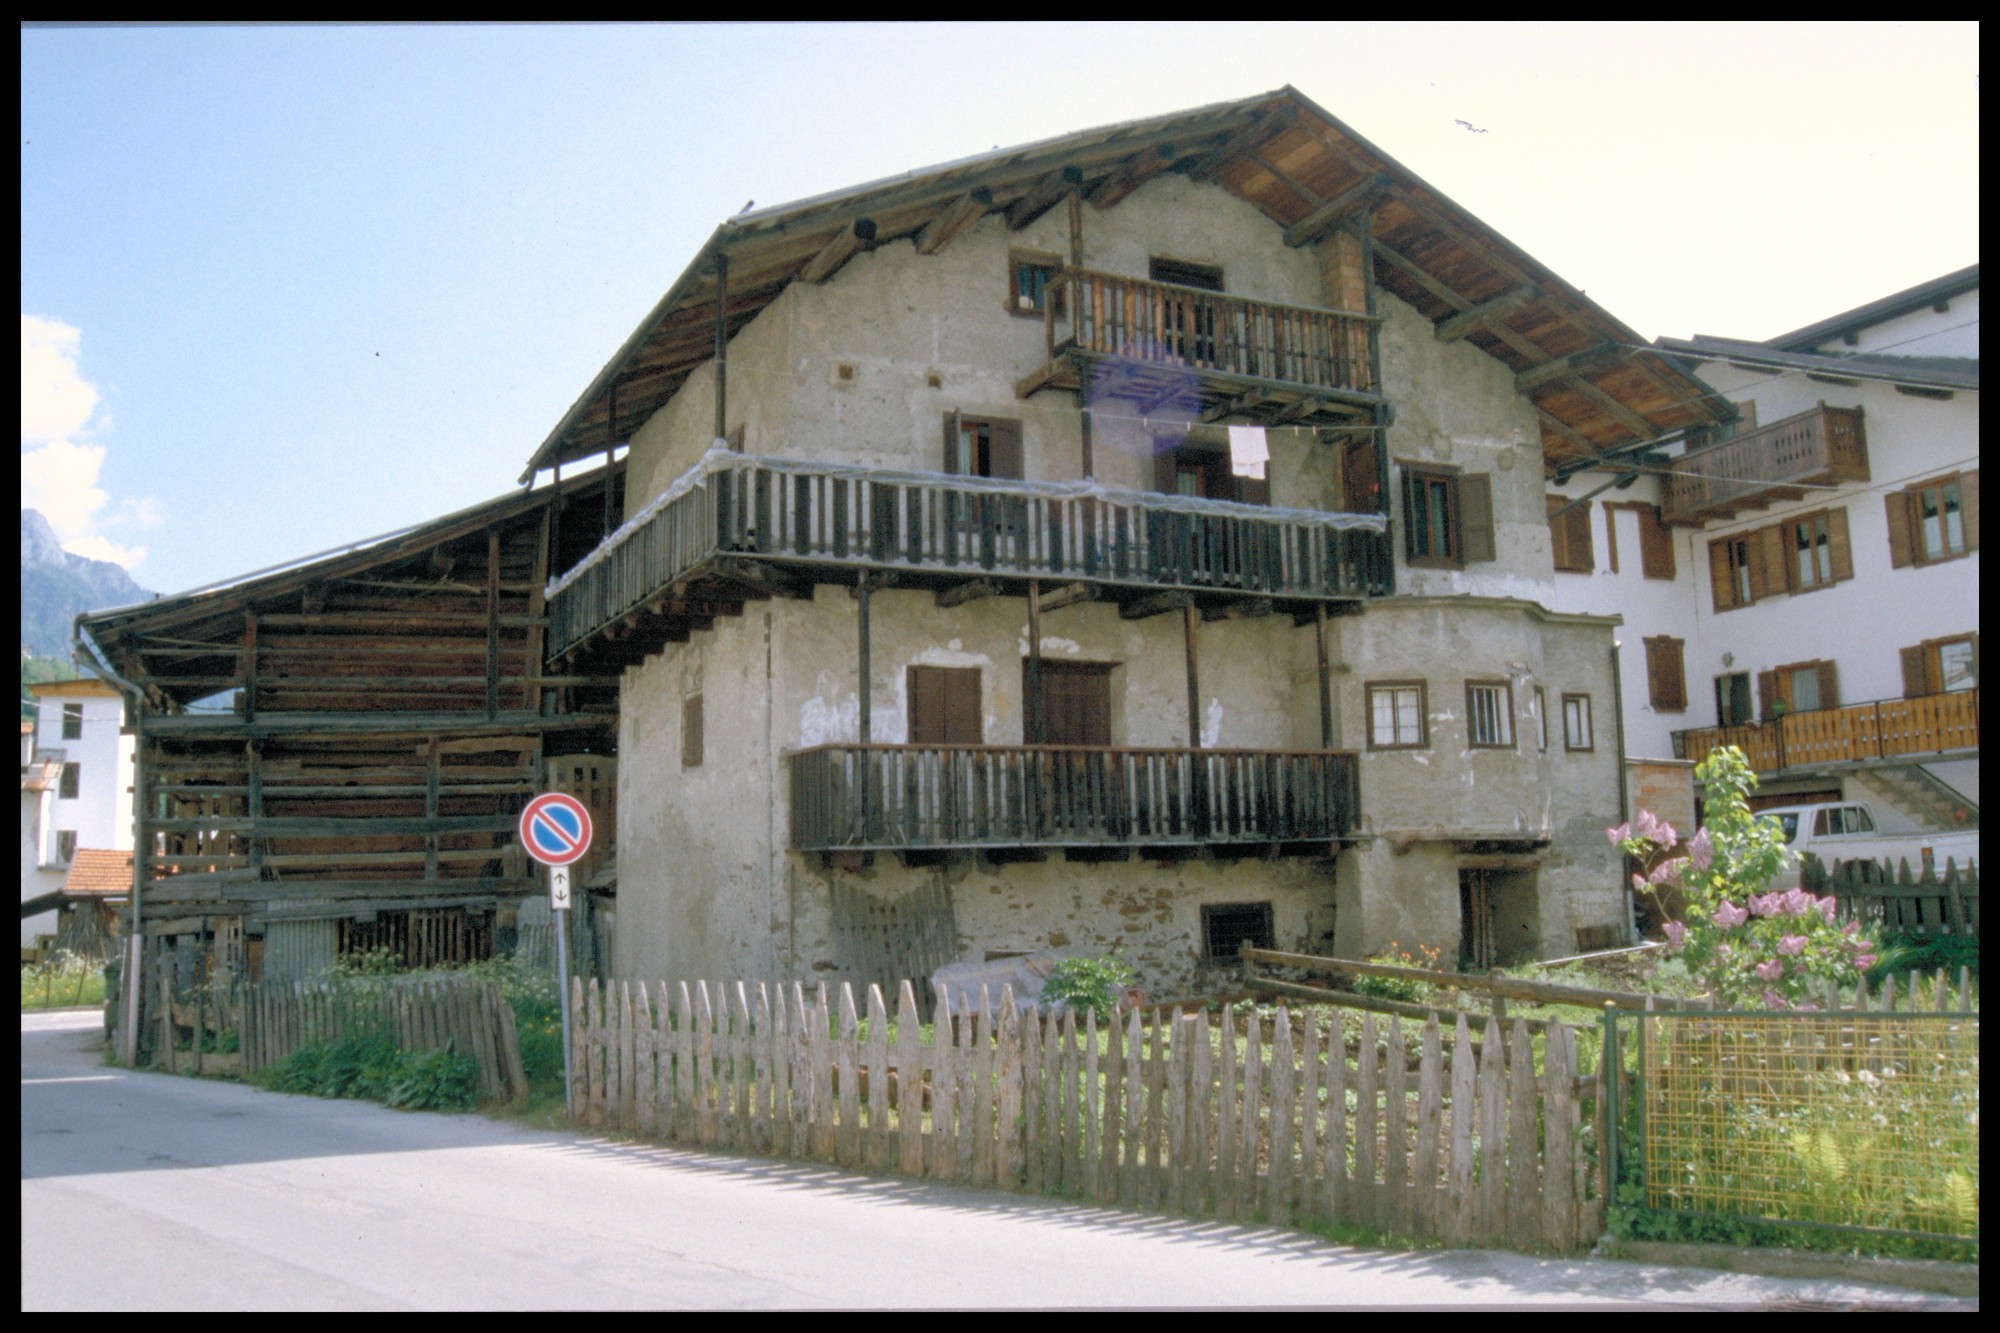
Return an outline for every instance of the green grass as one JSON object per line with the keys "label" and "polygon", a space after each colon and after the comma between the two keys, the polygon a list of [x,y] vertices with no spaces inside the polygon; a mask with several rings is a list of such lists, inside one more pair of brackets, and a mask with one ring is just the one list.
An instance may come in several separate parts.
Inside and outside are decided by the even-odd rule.
{"label": "green grass", "polygon": [[66,970],[54,962],[37,965],[23,965],[21,971],[22,982],[21,1006],[24,1011],[80,1006],[98,1006],[104,1003],[105,984],[102,970],[93,965],[80,969],[73,967]]}

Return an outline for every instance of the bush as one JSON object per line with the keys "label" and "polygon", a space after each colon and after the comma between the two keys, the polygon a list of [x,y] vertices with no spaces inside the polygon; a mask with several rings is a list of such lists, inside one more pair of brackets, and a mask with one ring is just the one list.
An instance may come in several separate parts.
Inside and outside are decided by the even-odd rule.
{"label": "bush", "polygon": [[1136,981],[1136,973],[1129,965],[1113,956],[1068,958],[1057,964],[1043,985],[1041,998],[1046,1003],[1060,1002],[1082,1013],[1095,1013],[1101,1026],[1109,1022]]}
{"label": "bush", "polygon": [[[1434,989],[1432,983],[1410,978],[1369,976],[1355,976],[1351,988],[1355,993],[1379,998],[1416,1003],[1429,999]],[[1391,941],[1388,949],[1371,956],[1367,961],[1385,965],[1430,970],[1441,970],[1442,948],[1434,946],[1417,946],[1414,951],[1402,949],[1395,941]]]}
{"label": "bush", "polygon": [[452,1051],[415,1052],[398,1048],[390,1039],[376,1032],[304,1047],[258,1076],[257,1083],[273,1091],[377,1101],[396,1108],[415,1110],[466,1110],[476,1103],[477,1065],[469,1058]]}

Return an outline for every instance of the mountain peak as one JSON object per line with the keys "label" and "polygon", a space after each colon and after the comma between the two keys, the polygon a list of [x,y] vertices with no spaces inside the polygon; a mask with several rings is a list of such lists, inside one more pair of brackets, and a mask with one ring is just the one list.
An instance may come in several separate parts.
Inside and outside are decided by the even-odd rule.
{"label": "mountain peak", "polygon": [[153,596],[116,563],[87,558],[64,550],[52,526],[36,509],[22,508],[22,644],[38,655],[68,658],[72,619],[82,612],[142,602]]}

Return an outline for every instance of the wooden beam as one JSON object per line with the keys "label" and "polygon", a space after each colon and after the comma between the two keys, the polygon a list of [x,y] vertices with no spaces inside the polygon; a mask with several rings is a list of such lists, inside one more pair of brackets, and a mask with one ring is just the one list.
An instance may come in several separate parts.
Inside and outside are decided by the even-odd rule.
{"label": "wooden beam", "polygon": [[1306,217],[1286,228],[1283,239],[1287,246],[1296,248],[1309,244],[1354,216],[1369,209],[1388,190],[1390,183],[1386,176],[1376,175],[1350,188],[1310,213]]}
{"label": "wooden beam", "polygon": [[1548,361],[1518,373],[1515,378],[1516,391],[1525,395],[1531,394],[1537,389],[1557,380],[1599,369],[1618,359],[1623,354],[1615,344],[1601,343]]}
{"label": "wooden beam", "polygon": [[1320,741],[1322,749],[1331,749],[1333,745],[1333,716],[1329,660],[1326,630],[1326,611],[1324,603],[1316,603],[1314,609],[1315,638],[1320,726]]}
{"label": "wooden beam", "polygon": [[1028,592],[1028,624],[1029,654],[1027,660],[1027,723],[1025,740],[1031,744],[1046,744],[1046,719],[1043,686],[1042,656],[1041,603],[1039,580],[1030,578]]}
{"label": "wooden beam", "polygon": [[1455,313],[1470,309],[1474,303],[1431,275],[1412,259],[1377,239],[1371,247],[1373,257],[1416,283],[1432,296],[1450,306]]}
{"label": "wooden beam", "polygon": [[981,219],[992,206],[994,194],[990,188],[981,186],[967,192],[948,205],[919,232],[915,242],[917,253],[927,255],[938,253],[943,247]]}
{"label": "wooden beam", "polygon": [[1295,104],[1286,103],[1259,117],[1235,132],[1220,145],[1198,158],[1188,172],[1190,179],[1200,182],[1209,180],[1237,159],[1275,136],[1295,121],[1298,113]]}
{"label": "wooden beam", "polygon": [[1582,450],[1587,457],[1601,457],[1604,452],[1603,448],[1583,435],[1575,428],[1564,422],[1544,409],[1537,407],[1536,412],[1543,426]]}
{"label": "wooden beam", "polygon": [[1252,389],[1225,399],[1202,411],[1199,420],[1204,423],[1213,423],[1227,417],[1248,412],[1270,400],[1271,396],[1262,390]]}
{"label": "wooden beam", "polygon": [[936,607],[950,609],[981,598],[1000,595],[1002,588],[991,579],[975,578],[940,590],[935,596]]}
{"label": "wooden beam", "polygon": [[1055,610],[1078,603],[1096,600],[1099,594],[1096,586],[1085,582],[1073,582],[1040,594],[1038,598],[1038,608],[1043,612]]}
{"label": "wooden beam", "polygon": [[1538,287],[1529,285],[1515,288],[1499,296],[1439,321],[1435,327],[1435,335],[1439,341],[1448,343],[1460,339],[1499,318],[1518,310],[1541,295]]}
{"label": "wooden beam", "polygon": [[1274,603],[1269,597],[1248,597],[1201,608],[1202,620],[1215,621],[1260,618],[1274,613]]}
{"label": "wooden beam", "polygon": [[1576,376],[1567,381],[1568,385],[1596,404],[1605,412],[1642,439],[1649,439],[1660,433],[1661,429],[1624,405],[1599,386],[1580,376]]}
{"label": "wooden beam", "polygon": [[1171,143],[1162,143],[1134,154],[1089,192],[1089,200],[1098,209],[1109,209],[1127,197],[1142,185],[1171,167],[1175,159],[1175,149]]}
{"label": "wooden beam", "polygon": [[817,285],[827,280],[855,255],[875,239],[877,226],[872,219],[863,218],[857,220],[836,234],[806,265],[799,275],[799,281]]}
{"label": "wooden beam", "polygon": [[1309,209],[1318,208],[1326,202],[1324,197],[1316,193],[1267,158],[1259,150],[1245,154],[1246,159],[1269,174],[1289,189],[1304,202]]}
{"label": "wooden beam", "polygon": [[799,600],[809,600],[813,595],[811,582],[771,567],[763,562],[739,557],[723,557],[710,561],[700,572],[704,578],[713,578],[756,590],[763,596],[778,596]]}
{"label": "wooden beam", "polygon": [[1033,184],[1006,210],[1008,230],[1019,231],[1026,227],[1063,199],[1069,191],[1081,185],[1084,179],[1082,170],[1074,165],[1065,165],[1058,170],[1048,173]]}
{"label": "wooden beam", "polygon": [[1119,614],[1121,619],[1136,620],[1185,609],[1193,604],[1189,594],[1176,591],[1167,591],[1152,594],[1120,605]]}

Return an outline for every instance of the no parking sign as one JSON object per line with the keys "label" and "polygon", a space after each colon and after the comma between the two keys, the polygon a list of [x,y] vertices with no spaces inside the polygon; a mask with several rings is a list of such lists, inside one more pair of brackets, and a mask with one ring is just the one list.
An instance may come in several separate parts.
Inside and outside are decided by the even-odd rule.
{"label": "no parking sign", "polygon": [[574,797],[562,792],[550,792],[535,796],[520,815],[519,830],[522,845],[533,859],[551,866],[567,866],[580,859],[588,850],[592,836],[592,822],[587,808]]}

